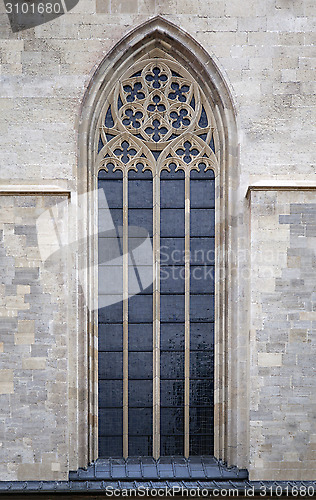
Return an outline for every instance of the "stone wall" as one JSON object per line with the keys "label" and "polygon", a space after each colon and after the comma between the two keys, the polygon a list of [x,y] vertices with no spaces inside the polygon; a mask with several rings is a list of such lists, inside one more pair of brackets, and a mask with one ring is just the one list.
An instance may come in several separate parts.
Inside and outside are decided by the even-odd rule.
{"label": "stone wall", "polygon": [[[68,472],[68,354],[67,288],[67,255],[61,255],[54,260],[54,270],[48,269],[43,262],[38,244],[36,224],[39,216],[57,204],[65,201],[64,197],[58,196],[24,195],[0,195],[1,218],[0,227],[1,241],[0,246],[2,282],[0,286],[1,291],[0,308],[1,318],[0,327],[1,337],[0,402],[1,411],[0,428],[1,437],[0,458],[0,480],[14,480],[57,479]],[[57,244],[48,227],[44,236],[46,248]]]}
{"label": "stone wall", "polygon": [[[309,479],[313,465],[314,415],[310,400],[314,379],[309,379],[312,349],[316,347],[311,328],[312,301],[303,299],[305,287],[311,297],[312,280],[306,281],[303,265],[310,266],[307,275],[313,276],[312,256],[290,255],[293,248],[312,252],[312,220],[307,221],[311,195],[296,191],[293,204],[304,205],[292,220],[278,216],[292,216],[289,193],[252,194],[252,277],[249,291],[249,207],[245,199],[248,186],[259,181],[315,181],[313,126],[315,118],[314,38],[316,7],[314,0],[109,0],[80,0],[74,9],[51,22],[13,34],[2,1],[0,5],[1,108],[0,131],[2,141],[0,171],[1,185],[63,185],[76,196],[80,179],[78,173],[78,125],[84,95],[96,69],[110,49],[129,31],[159,14],[188,33],[212,56],[231,92],[239,128],[238,146],[239,172],[232,172],[229,181],[236,191],[235,211],[227,224],[227,231],[236,230],[239,244],[235,259],[234,279],[237,284],[227,303],[236,321],[230,352],[239,362],[239,368],[230,377],[228,393],[231,404],[226,416],[236,435],[226,446],[228,461],[242,467],[249,467],[253,479]],[[76,308],[83,306],[75,285],[76,259],[70,256],[60,261],[60,271],[55,277],[44,268],[39,257],[34,228],[39,213],[56,199],[37,194],[33,196],[1,196],[2,254],[0,366],[1,398],[1,479],[67,479],[69,470],[87,464],[87,428],[88,416],[86,387],[78,387],[78,365],[87,369],[87,348],[84,343],[86,324],[79,325]],[[268,246],[280,251],[279,261],[267,264],[273,276],[263,278],[258,244],[266,238]],[[298,233],[306,222],[304,247],[297,246]],[[275,390],[280,392],[272,418],[269,409]],[[290,279],[295,280],[295,292],[288,291]],[[248,337],[250,327],[251,332],[250,355]],[[65,310],[70,318],[65,326]],[[290,421],[298,423],[296,431]],[[81,381],[87,380],[87,370]]]}
{"label": "stone wall", "polygon": [[299,189],[295,191],[255,191],[251,193],[251,309],[250,350],[250,461],[251,480],[287,479],[300,480],[314,480],[316,472],[316,380],[315,376],[316,330],[316,191],[303,192]]}

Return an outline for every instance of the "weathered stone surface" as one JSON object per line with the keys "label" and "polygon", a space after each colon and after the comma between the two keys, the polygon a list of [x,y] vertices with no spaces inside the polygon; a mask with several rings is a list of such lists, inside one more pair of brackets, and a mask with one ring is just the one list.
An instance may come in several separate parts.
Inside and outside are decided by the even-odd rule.
{"label": "weathered stone surface", "polygon": [[[311,480],[315,477],[315,449],[311,438],[315,433],[315,403],[316,383],[314,363],[316,351],[316,332],[314,324],[316,270],[315,262],[316,238],[308,230],[315,222],[316,191],[308,193],[298,190],[293,191],[251,192],[251,243],[252,255],[251,314],[250,359],[250,477],[254,480],[274,478],[274,479]],[[271,245],[271,234],[278,242],[278,236],[283,234],[278,227],[286,229],[286,234],[280,238],[280,246]],[[273,217],[267,214],[267,207],[275,206]],[[259,273],[264,261],[265,275]],[[269,290],[264,286],[268,278]],[[267,260],[264,251],[269,252]],[[280,262],[276,267],[274,262]]]}
{"label": "weathered stone surface", "polygon": [[[68,422],[67,383],[58,381],[62,375],[67,379],[67,366],[58,365],[58,359],[67,359],[67,347],[68,342],[66,329],[58,331],[60,325],[64,324],[67,313],[67,287],[66,283],[67,269],[67,261],[61,259],[57,264],[57,275],[48,272],[39,258],[35,259],[32,251],[35,247],[38,253],[37,243],[29,246],[27,238],[21,239],[21,235],[33,235],[37,218],[45,209],[43,196],[34,197],[35,206],[21,209],[21,201],[27,201],[28,197],[18,196],[9,197],[0,195],[0,205],[8,206],[8,200],[11,206],[8,212],[9,223],[0,221],[3,232],[3,239],[1,243],[1,260],[4,270],[12,268],[12,272],[6,272],[8,283],[1,294],[1,314],[2,318],[0,324],[1,338],[0,401],[3,424],[1,428],[1,480],[17,479],[41,479],[45,477],[52,479],[67,476],[68,450],[62,449],[68,434]],[[23,267],[19,267],[19,255],[23,255]],[[55,206],[53,196],[50,206]]]}
{"label": "weathered stone surface", "polygon": [[[309,0],[265,2],[254,0],[80,0],[73,10],[49,23],[13,34],[2,1],[0,5],[0,50],[2,83],[0,92],[1,184],[42,186],[46,183],[67,188],[76,196],[81,180],[78,170],[78,129],[83,100],[96,69],[110,49],[135,27],[159,14],[175,24],[196,40],[213,58],[233,98],[238,125],[238,138],[229,151],[230,158],[238,158],[238,168],[225,177],[225,185],[234,192],[234,208],[227,219],[219,222],[219,235],[226,227],[232,258],[226,296],[220,299],[228,305],[217,347],[218,357],[237,360],[231,371],[219,365],[218,376],[226,380],[224,395],[217,390],[215,394],[217,413],[215,421],[225,435],[222,457],[232,464],[249,468],[252,479],[314,479],[316,474],[315,383],[315,248],[316,226],[315,195],[300,191],[257,191],[252,193],[250,207],[245,198],[248,186],[259,181],[315,181],[315,3]],[[84,306],[83,292],[78,283],[78,261],[73,255],[61,254],[53,273],[42,264],[35,228],[37,219],[43,211],[65,201],[65,195],[20,194],[0,196],[0,395],[1,419],[0,476],[2,480],[67,479],[69,470],[88,464],[88,428],[96,424],[91,405],[96,390],[95,381],[88,379],[87,321],[79,323]],[[73,220],[64,222],[64,232],[72,235],[78,229]],[[47,229],[46,241],[54,251],[58,246]],[[227,328],[232,328],[232,337],[226,337]]]}

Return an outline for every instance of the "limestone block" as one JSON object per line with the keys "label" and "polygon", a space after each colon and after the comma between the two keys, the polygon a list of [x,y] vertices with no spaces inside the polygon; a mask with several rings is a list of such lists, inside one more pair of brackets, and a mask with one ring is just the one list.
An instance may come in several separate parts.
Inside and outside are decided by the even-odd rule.
{"label": "limestone block", "polygon": [[44,370],[46,367],[46,359],[44,358],[40,358],[32,357],[30,358],[22,358],[22,368],[28,370]]}
{"label": "limestone block", "polygon": [[34,344],[35,340],[35,329],[34,320],[19,320],[18,323],[18,332],[15,333],[15,344],[18,345],[27,345]]}
{"label": "limestone block", "polygon": [[8,369],[0,369],[0,394],[10,394],[14,393],[13,371],[14,370]]}
{"label": "limestone block", "polygon": [[258,353],[258,365],[260,366],[264,366],[268,367],[269,366],[281,366],[282,364],[282,354],[280,353]]}
{"label": "limestone block", "polygon": [[96,0],[96,13],[110,13],[110,0]]}
{"label": "limestone block", "polygon": [[111,13],[115,14],[126,13],[130,14],[139,12],[138,11],[138,0],[111,0]]}

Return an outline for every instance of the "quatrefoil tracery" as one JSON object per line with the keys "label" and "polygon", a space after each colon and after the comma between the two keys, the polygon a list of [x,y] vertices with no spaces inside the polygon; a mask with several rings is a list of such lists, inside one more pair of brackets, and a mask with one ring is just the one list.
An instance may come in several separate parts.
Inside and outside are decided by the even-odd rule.
{"label": "quatrefoil tracery", "polygon": [[140,100],[145,98],[145,93],[144,95],[143,87],[141,82],[135,81],[133,84],[131,81],[131,84],[123,85],[123,90],[125,94],[127,103],[128,102],[132,102],[136,100]]}
{"label": "quatrefoil tracery", "polygon": [[[189,127],[193,121],[193,117],[199,113],[199,109],[192,104],[198,101],[198,88],[196,84],[180,74],[179,70],[175,73],[165,62],[159,59],[146,64],[140,71],[133,73],[129,78],[123,79],[116,94],[115,99],[121,124],[134,134],[148,142],[160,143],[173,139],[172,135],[177,135]],[[161,114],[155,117],[156,122],[149,125],[148,121],[152,115]]]}
{"label": "quatrefoil tracery", "polygon": [[185,102],[187,101],[188,93],[190,89],[190,86],[185,84],[182,85],[176,82],[172,82],[171,85],[171,90],[168,95],[168,98],[173,100],[177,99],[180,102]]}
{"label": "quatrefoil tracery", "polygon": [[107,163],[107,158],[114,157],[117,168],[130,168],[142,157],[147,168],[152,168],[151,162],[159,164],[161,168],[166,168],[172,159],[179,168],[197,168],[202,157],[208,168],[215,168],[218,153],[217,148],[218,140],[211,109],[198,85],[190,76],[187,71],[172,60],[156,57],[151,60],[140,61],[127,71],[121,80],[117,84],[104,108],[99,143],[99,161]]}
{"label": "quatrefoil tracery", "polygon": [[194,110],[187,104],[173,104],[169,109],[169,117],[171,124],[173,128],[177,129],[177,132],[184,130],[188,128],[190,124],[194,122],[195,116]]}
{"label": "quatrefoil tracery", "polygon": [[135,133],[134,129],[139,129],[143,124],[146,118],[143,107],[137,103],[133,104],[135,105],[126,104],[120,108],[119,113],[120,121],[125,127]]}
{"label": "quatrefoil tracery", "polygon": [[171,77],[171,73],[170,69],[166,64],[161,62],[157,63],[154,61],[148,65],[144,68],[143,72],[144,74],[144,78],[146,82],[149,87],[156,90],[165,88]]}
{"label": "quatrefoil tracery", "polygon": [[168,102],[167,101],[162,93],[154,92],[156,93],[154,93],[150,95],[150,99],[148,103],[146,103],[147,107],[147,111],[149,114],[154,112],[158,112],[164,114],[168,106]]}
{"label": "quatrefoil tracery", "polygon": [[126,173],[131,169],[135,169],[137,164],[141,163],[144,169],[149,168],[151,171],[155,161],[151,151],[137,138],[125,132],[120,135],[110,140],[101,150],[98,155],[97,164],[98,162],[99,167],[106,169],[108,164],[114,164],[115,169],[119,169]]}
{"label": "quatrefoil tracery", "polygon": [[218,163],[215,155],[208,145],[200,138],[192,134],[185,134],[179,139],[174,141],[164,149],[159,159],[159,170],[169,167],[170,164],[176,164],[177,169],[181,169],[187,172],[193,169],[200,169],[199,165],[204,164],[205,166],[205,170],[210,169],[217,171],[217,167]]}

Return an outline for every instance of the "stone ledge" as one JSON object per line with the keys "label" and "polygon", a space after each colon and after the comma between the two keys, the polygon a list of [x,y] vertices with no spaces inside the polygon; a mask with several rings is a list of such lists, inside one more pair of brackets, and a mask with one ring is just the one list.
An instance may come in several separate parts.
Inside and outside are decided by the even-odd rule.
{"label": "stone ledge", "polygon": [[248,186],[246,194],[246,198],[248,198],[252,191],[268,191],[273,190],[277,191],[282,190],[316,190],[316,181],[312,181],[307,180],[307,181],[301,180],[303,181],[287,180],[264,180],[262,181],[258,181]]}
{"label": "stone ledge", "polygon": [[62,195],[70,197],[71,195],[71,191],[70,189],[55,185],[51,185],[45,184],[46,185],[23,184],[0,184],[0,195],[45,195],[43,196],[52,195]]}

